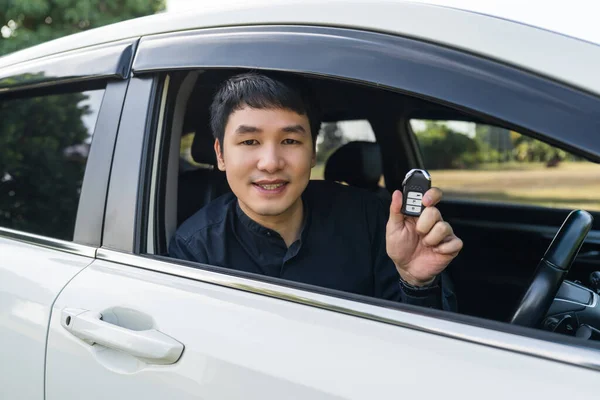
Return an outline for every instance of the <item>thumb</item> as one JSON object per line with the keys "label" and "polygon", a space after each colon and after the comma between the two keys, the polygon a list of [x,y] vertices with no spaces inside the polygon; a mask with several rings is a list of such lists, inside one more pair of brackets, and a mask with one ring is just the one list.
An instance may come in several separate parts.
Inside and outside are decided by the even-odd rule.
{"label": "thumb", "polygon": [[401,212],[402,204],[403,203],[402,194],[399,190],[395,190],[392,195],[392,201],[390,207],[390,211],[389,222],[402,223],[404,222],[404,216]]}

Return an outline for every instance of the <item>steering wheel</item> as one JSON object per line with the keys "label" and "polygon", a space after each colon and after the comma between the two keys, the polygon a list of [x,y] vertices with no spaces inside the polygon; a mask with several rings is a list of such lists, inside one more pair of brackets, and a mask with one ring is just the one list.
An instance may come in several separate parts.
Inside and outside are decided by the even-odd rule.
{"label": "steering wheel", "polygon": [[588,212],[581,210],[574,210],[569,214],[556,234],[537,267],[530,285],[520,302],[510,321],[513,324],[530,327],[538,326],[548,311],[554,299],[557,292],[565,278],[587,235],[592,226],[593,218]]}

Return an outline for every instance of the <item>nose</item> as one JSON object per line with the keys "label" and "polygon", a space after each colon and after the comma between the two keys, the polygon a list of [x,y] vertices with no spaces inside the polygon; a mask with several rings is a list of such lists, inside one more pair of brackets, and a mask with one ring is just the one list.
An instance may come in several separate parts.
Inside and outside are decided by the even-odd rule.
{"label": "nose", "polygon": [[284,168],[285,163],[284,159],[280,153],[278,146],[272,145],[270,146],[264,146],[259,157],[257,168],[260,170],[270,173],[274,173]]}

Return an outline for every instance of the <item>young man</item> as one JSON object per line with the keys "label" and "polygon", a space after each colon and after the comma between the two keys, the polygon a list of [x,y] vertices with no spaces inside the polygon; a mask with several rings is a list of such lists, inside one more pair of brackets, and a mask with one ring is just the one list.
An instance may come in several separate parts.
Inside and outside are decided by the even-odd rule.
{"label": "young man", "polygon": [[448,281],[441,273],[462,248],[462,241],[454,235],[451,226],[444,221],[435,205],[441,200],[442,192],[434,187],[425,194],[423,203],[426,207],[419,219],[401,214],[402,196],[399,191],[394,191],[389,211],[378,197],[363,190],[325,181],[310,181],[310,173],[316,162],[316,138],[320,124],[313,102],[304,90],[306,86],[290,77],[277,77],[254,73],[248,73],[229,78],[218,91],[211,107],[211,125],[215,139],[214,146],[220,170],[225,171],[232,192],[214,200],[183,223],[171,240],[169,252],[172,257],[291,280],[354,293],[430,307],[455,310],[456,303]]}

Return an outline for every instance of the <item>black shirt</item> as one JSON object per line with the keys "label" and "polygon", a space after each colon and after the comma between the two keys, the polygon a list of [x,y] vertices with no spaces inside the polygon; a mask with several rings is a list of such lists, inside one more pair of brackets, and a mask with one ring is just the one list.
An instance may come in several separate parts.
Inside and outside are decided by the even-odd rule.
{"label": "black shirt", "polygon": [[325,181],[311,181],[302,195],[304,210],[304,218],[300,238],[287,247],[283,239],[277,232],[262,226],[251,219],[242,211],[234,194],[228,193],[214,200],[183,223],[173,237],[169,246],[169,253],[171,257],[294,281],[369,296],[412,304],[450,310],[456,310],[456,301],[446,277],[436,279],[433,285],[425,289],[415,289],[403,283],[392,261],[386,253],[385,232],[389,209],[378,197],[368,191]]}

